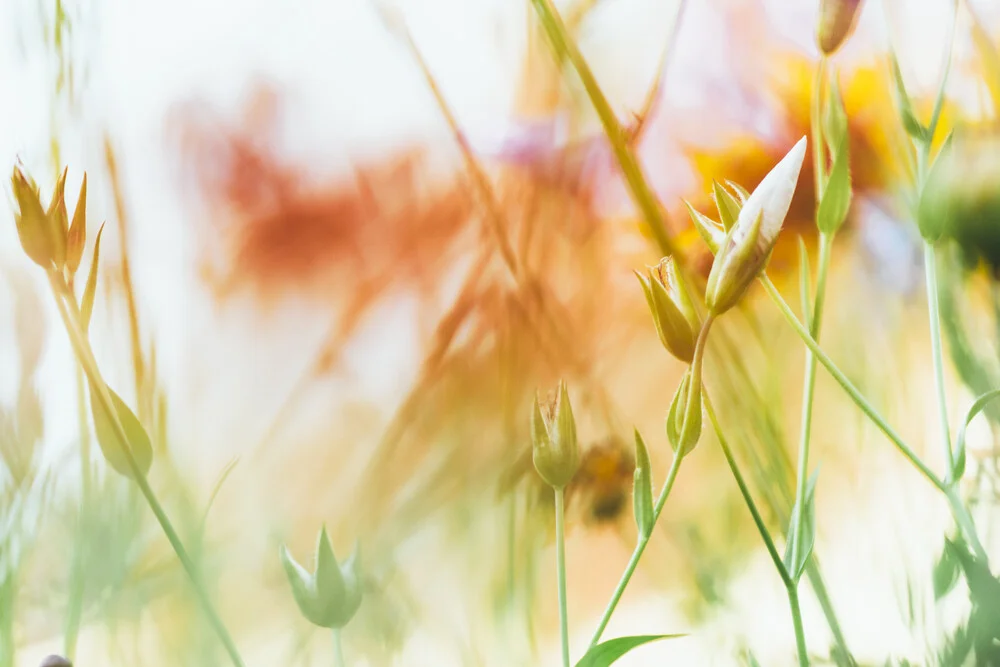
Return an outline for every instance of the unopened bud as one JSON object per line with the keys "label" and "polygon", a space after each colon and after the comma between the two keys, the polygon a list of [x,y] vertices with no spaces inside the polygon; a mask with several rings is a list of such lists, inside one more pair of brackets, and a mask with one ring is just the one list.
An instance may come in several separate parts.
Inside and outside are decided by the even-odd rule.
{"label": "unopened bud", "polygon": [[23,249],[30,259],[43,268],[48,269],[52,267],[54,259],[54,251],[47,228],[48,222],[36,188],[19,168],[15,167],[11,178],[12,188],[19,209],[15,214],[15,221],[19,239]]}
{"label": "unopened bud", "polygon": [[576,426],[565,383],[561,381],[557,390],[549,394],[542,403],[536,395],[532,413],[531,428],[534,466],[543,480],[555,489],[563,489],[578,471],[580,464],[580,454],[577,439]]}
{"label": "unopened bud", "polygon": [[694,330],[698,325],[697,316],[682,283],[673,259],[668,257],[663,259],[656,267],[650,267],[648,278],[635,272],[641,284],[660,339],[667,351],[680,360],[688,363],[692,362],[696,338]]}
{"label": "unopened bud", "polygon": [[652,495],[652,472],[650,458],[645,444],[638,430],[635,430],[636,464],[634,475],[633,502],[635,519],[639,535],[644,538],[648,538],[652,530],[654,518],[654,511]]}
{"label": "unopened bud", "polygon": [[806,151],[806,140],[804,136],[765,177],[740,209],[737,222],[729,232],[715,258],[706,288],[706,304],[713,315],[720,315],[737,304],[749,286],[766,264],[788,212]]}
{"label": "unopened bud", "polygon": [[316,573],[308,573],[290,554],[285,546],[280,547],[279,554],[292,590],[293,596],[303,616],[314,625],[327,628],[342,628],[352,619],[360,606],[362,598],[362,590],[359,565],[359,551],[357,546],[352,555],[343,566],[338,563],[324,526],[318,538],[315,559]]}
{"label": "unopened bud", "polygon": [[819,47],[824,54],[828,56],[836,52],[847,38],[852,34],[860,14],[861,0],[821,0],[817,34],[817,40]]}

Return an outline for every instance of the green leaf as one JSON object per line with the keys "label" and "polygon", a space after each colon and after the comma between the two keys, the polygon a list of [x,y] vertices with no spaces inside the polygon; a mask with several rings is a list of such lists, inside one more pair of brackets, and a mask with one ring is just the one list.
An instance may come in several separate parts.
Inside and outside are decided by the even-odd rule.
{"label": "green leaf", "polygon": [[741,205],[718,181],[713,182],[713,196],[720,215],[720,219],[725,230],[727,231],[735,225],[740,213]]}
{"label": "green leaf", "polygon": [[897,58],[894,51],[890,51],[890,67],[894,85],[894,91],[902,123],[905,130],[911,137],[920,141],[927,141],[929,137],[929,131],[917,118],[914,112],[910,98],[906,90]]}
{"label": "green leaf", "polygon": [[816,219],[819,230],[826,234],[833,234],[841,227],[847,216],[850,206],[852,194],[849,159],[849,146],[848,141],[845,136],[839,144],[829,178],[817,211]]}
{"label": "green leaf", "polygon": [[633,649],[648,643],[665,639],[677,638],[687,636],[683,634],[664,634],[662,635],[645,635],[620,637],[603,642],[589,649],[580,661],[576,663],[576,667],[607,667],[613,664],[620,658]]}
{"label": "green leaf", "polygon": [[960,572],[960,564],[951,547],[946,546],[937,562],[934,565],[932,576],[934,595],[935,600],[939,601],[952,590],[958,581]]}
{"label": "green leaf", "polygon": [[[90,386],[91,406],[97,440],[105,458],[114,470],[131,479],[136,478],[127,458],[127,454],[122,448],[122,444],[116,434],[112,418],[103,408],[101,402],[97,397],[98,389],[92,382]],[[142,425],[128,406],[111,388],[106,386],[119,422],[124,432],[127,443],[136,464],[144,476],[148,473],[152,460],[152,449],[149,437]]]}
{"label": "green leaf", "polygon": [[972,420],[983,410],[990,401],[1000,396],[1000,389],[994,389],[983,394],[976,400],[970,408],[958,432],[954,461],[954,469],[952,470],[949,482],[954,483],[960,480],[965,471],[966,459],[966,443],[967,429]]}
{"label": "green leaf", "polygon": [[634,473],[633,504],[636,524],[640,537],[648,538],[652,531],[654,511],[652,493],[652,475],[650,458],[645,444],[639,431],[635,429],[636,465]]}
{"label": "green leaf", "polygon": [[835,73],[830,79],[830,89],[826,106],[823,112],[822,122],[825,141],[830,154],[835,155],[839,146],[848,136],[848,121],[844,106],[839,83],[839,76]]}
{"label": "green leaf", "polygon": [[786,569],[793,581],[797,582],[801,576],[810,557],[815,543],[815,516],[814,493],[819,471],[818,466],[807,482],[805,497],[805,514],[803,518],[802,527],[803,532],[797,561],[792,563],[792,547],[794,543],[799,509],[797,504],[793,509],[787,534],[785,554],[783,559]]}
{"label": "green leaf", "polygon": [[698,211],[688,202],[685,199],[684,202],[695,228],[706,243],[714,256],[726,238],[726,231],[720,224]]}
{"label": "green leaf", "polygon": [[99,264],[100,243],[104,227],[103,223],[96,237],[95,242],[93,256],[81,303],[81,312],[84,331],[88,332],[95,299]]}
{"label": "green leaf", "polygon": [[799,259],[800,285],[800,295],[802,307],[803,323],[807,329],[811,329],[811,313],[812,307],[811,284],[811,272],[809,260],[808,250],[802,237],[798,236]]}

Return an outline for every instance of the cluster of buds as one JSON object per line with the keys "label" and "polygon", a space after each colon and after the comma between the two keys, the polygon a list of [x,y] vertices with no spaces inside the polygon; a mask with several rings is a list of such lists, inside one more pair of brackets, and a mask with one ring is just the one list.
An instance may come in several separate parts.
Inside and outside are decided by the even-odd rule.
{"label": "cluster of buds", "polygon": [[580,466],[580,455],[575,422],[565,382],[561,381],[556,391],[549,393],[544,401],[540,401],[536,394],[531,421],[532,455],[534,467],[545,482],[555,489],[563,489],[576,474]]}
{"label": "cluster of buds", "polygon": [[86,174],[84,178],[71,222],[63,193],[68,170],[64,170],[58,181],[48,206],[43,206],[37,185],[18,167],[14,167],[11,179],[13,193],[18,207],[15,217],[18,236],[23,249],[30,259],[46,270],[67,271],[69,275],[74,275],[80,264],[86,238]]}
{"label": "cluster of buds", "polygon": [[747,196],[743,190],[737,190],[738,199],[720,187],[716,187],[716,200],[722,223],[718,223],[689,207],[695,226],[716,254],[706,287],[705,302],[711,316],[720,316],[738,303],[751,283],[765,267],[776,242],[791,203],[806,152],[806,140],[804,136],[765,177],[754,191]]}
{"label": "cluster of buds", "polygon": [[335,557],[325,526],[318,537],[315,559],[315,573],[310,573],[293,559],[285,546],[280,547],[280,557],[292,590],[293,596],[303,616],[316,626],[334,629],[341,629],[352,619],[360,606],[362,598],[359,551],[357,547],[342,567]]}

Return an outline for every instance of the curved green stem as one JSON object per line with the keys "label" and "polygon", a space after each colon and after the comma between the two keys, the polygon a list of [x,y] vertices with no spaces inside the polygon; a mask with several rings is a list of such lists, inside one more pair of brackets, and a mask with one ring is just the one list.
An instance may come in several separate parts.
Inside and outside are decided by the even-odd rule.
{"label": "curved green stem", "polygon": [[778,307],[789,324],[815,356],[862,411],[890,440],[911,464],[936,488],[943,492],[947,492],[947,486],[935,474],[903,440],[819,346],[795,315],[765,272],[759,278],[765,290]]}
{"label": "curved green stem", "polygon": [[789,573],[776,547],[772,537],[753,499],[743,476],[739,469],[728,442],[723,433],[719,421],[706,390],[704,394],[704,402],[718,442],[723,452],[735,480],[775,567],[788,594],[800,666],[808,666],[808,659],[796,584]]}
{"label": "curved green stem", "polygon": [[[801,509],[796,514],[796,524],[792,533],[792,563],[799,562],[802,527],[805,514],[802,510],[805,502],[805,493],[807,484],[813,402],[817,364],[815,354],[810,350],[806,352],[806,368],[804,377],[801,421],[796,482],[796,506]],[[810,326],[810,335],[818,340],[825,298],[826,286],[833,236],[828,234],[820,234],[819,261],[816,290],[812,312],[808,319]]]}
{"label": "curved green stem", "polygon": [[560,629],[563,667],[570,667],[566,589],[565,544],[565,538],[564,517],[565,513],[563,488],[554,489],[555,497],[556,542],[557,564],[558,592],[560,619]]}
{"label": "curved green stem", "polygon": [[[640,535],[637,544],[609,602],[604,611],[590,642],[590,647],[597,646],[624,592],[634,573],[652,534],[652,529],[649,534],[645,536]],[[652,526],[654,527],[664,507],[677,475],[684,456],[675,454],[666,479],[654,506]],[[692,362],[692,373],[700,376],[709,332],[715,320],[714,316],[709,315],[704,321],[696,343],[694,356]],[[695,379],[692,378],[692,387]]]}
{"label": "curved green stem", "polygon": [[49,276],[61,318],[69,336],[71,344],[88,379],[95,390],[90,399],[95,400],[110,418],[113,432],[123,452],[132,477],[140,490],[181,563],[193,586],[198,601],[235,667],[246,667],[228,630],[215,609],[197,567],[189,555],[173,525],[149,484],[146,477],[131,451],[127,437],[120,422],[81,323],[82,319],[74,294],[68,290],[61,277],[50,272]]}
{"label": "curved green stem", "polygon": [[822,198],[826,182],[826,159],[821,127],[822,97],[823,88],[826,78],[826,65],[827,61],[824,54],[819,61],[813,83],[813,92],[811,104],[810,127],[814,174],[815,199],[818,203]]}
{"label": "curved green stem", "polygon": [[951,445],[947,407],[947,399],[944,381],[944,370],[940,323],[938,284],[936,273],[936,257],[934,245],[926,240],[924,246],[925,269],[930,331],[934,369],[935,385],[937,396],[941,434],[941,441],[944,451],[947,470],[951,471],[954,466],[953,454]]}

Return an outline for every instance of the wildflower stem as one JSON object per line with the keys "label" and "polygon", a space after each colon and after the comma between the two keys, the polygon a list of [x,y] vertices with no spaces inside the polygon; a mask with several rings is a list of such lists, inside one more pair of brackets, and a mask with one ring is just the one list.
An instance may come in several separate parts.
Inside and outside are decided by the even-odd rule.
{"label": "wildflower stem", "polygon": [[766,273],[761,273],[760,281],[785,318],[806,345],[862,411],[890,440],[896,447],[939,491],[946,492],[946,486],[935,474],[903,440],[819,346],[808,331],[796,317],[789,306]]}
{"label": "wildflower stem", "polygon": [[332,629],[334,653],[334,663],[335,667],[346,667],[346,662],[344,657],[342,641],[342,635],[340,627]]}
{"label": "wildflower stem", "polygon": [[665,223],[665,216],[656,197],[645,178],[638,160],[626,140],[626,134],[585,59],[570,35],[551,0],[531,0],[558,59],[567,59],[576,71],[594,108],[598,115],[634,201],[642,213],[648,227],[662,254],[669,256],[676,253]]}
{"label": "wildflower stem", "polygon": [[566,589],[566,571],[565,563],[564,488],[558,488],[554,489],[555,499],[556,543],[558,591],[560,617],[560,629],[563,667],[570,667]]}
{"label": "wildflower stem", "polygon": [[57,307],[75,353],[92,387],[91,400],[96,400],[109,418],[115,436],[124,455],[132,477],[142,493],[181,563],[193,586],[197,597],[211,625],[218,636],[235,667],[246,667],[225,625],[216,611],[195,564],[189,555],[173,525],[149,484],[146,477],[134,456],[123,428],[118,418],[107,387],[102,378],[82,325],[82,318],[74,293],[69,290],[61,276],[49,271],[49,278],[57,303]]}
{"label": "wildflower stem", "polygon": [[[622,596],[634,573],[652,534],[651,530],[644,536],[640,533],[636,546],[628,563],[592,637],[590,644],[591,648],[598,644]],[[678,473],[683,456],[675,454],[662,489],[654,505],[651,528],[655,526],[668,498]],[[702,363],[710,329],[715,320],[714,316],[709,315],[703,323],[696,344],[692,367],[700,374]]]}
{"label": "wildflower stem", "polygon": [[[807,481],[815,382],[817,362],[815,354],[807,348],[806,355],[806,365],[803,389],[801,424],[796,481],[796,505],[799,509],[795,514],[795,525],[792,531],[792,562],[798,564],[801,550],[801,537],[805,514],[804,509]],[[812,339],[818,340],[825,298],[825,292],[833,238],[832,234],[820,233],[819,264],[817,271],[817,283],[812,312],[806,315]]]}
{"label": "wildflower stem", "polygon": [[938,283],[936,273],[936,255],[934,246],[931,242],[925,241],[924,246],[925,271],[930,331],[936,389],[938,404],[942,446],[944,450],[947,470],[951,471],[954,467],[953,454],[951,446],[947,408],[947,399],[944,381],[944,369],[941,336],[939,305]]}
{"label": "wildflower stem", "polygon": [[826,78],[827,60],[824,54],[819,61],[813,83],[810,119],[811,123],[810,127],[814,174],[816,201],[820,201],[823,195],[827,178],[826,173],[826,160],[821,128],[822,97],[823,89]]}
{"label": "wildflower stem", "polygon": [[786,589],[789,599],[800,665],[808,665],[808,660],[796,585],[779,554],[772,537],[753,499],[743,476],[739,469],[727,440],[723,433],[715,411],[710,400],[707,390],[704,390],[704,404],[716,436],[730,469],[776,569]]}

